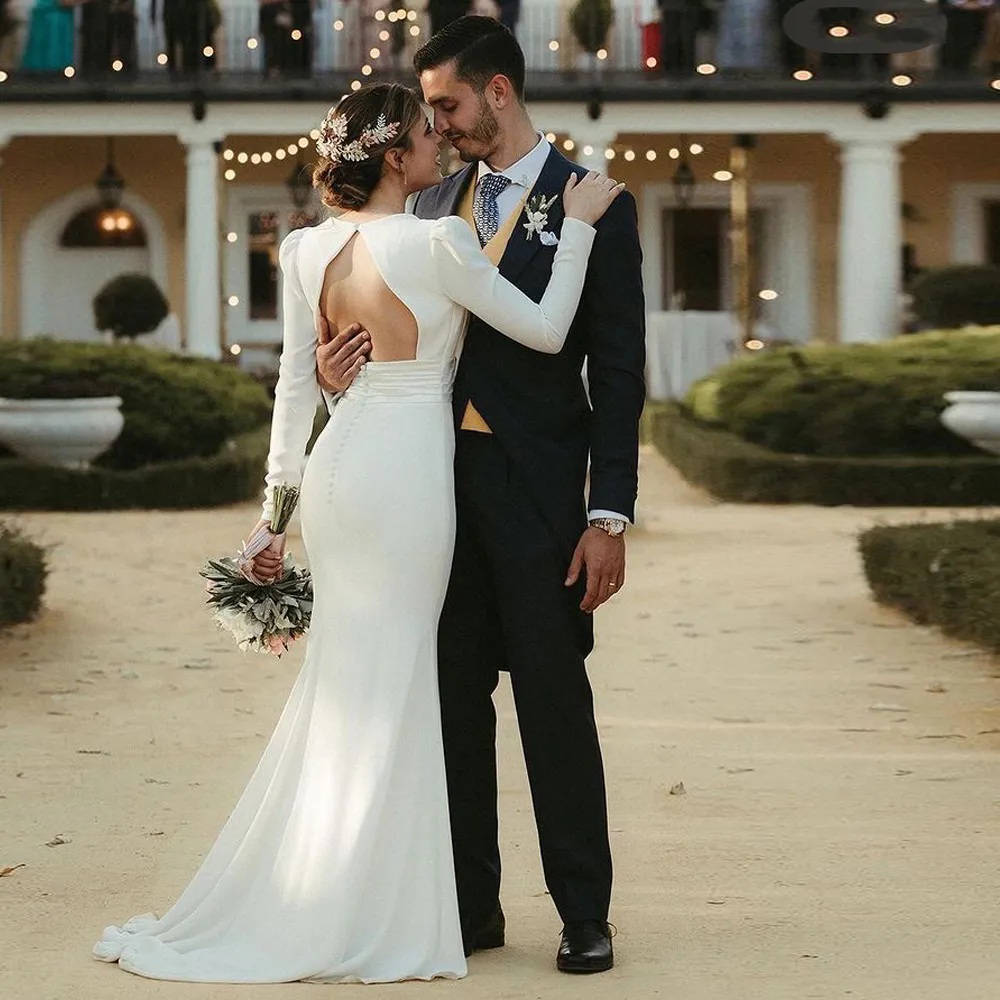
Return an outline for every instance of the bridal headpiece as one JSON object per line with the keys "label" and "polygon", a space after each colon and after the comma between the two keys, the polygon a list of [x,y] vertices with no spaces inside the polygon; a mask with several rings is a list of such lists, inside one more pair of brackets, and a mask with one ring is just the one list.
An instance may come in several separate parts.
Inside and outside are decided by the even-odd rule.
{"label": "bridal headpiece", "polygon": [[385,114],[380,114],[375,124],[364,128],[356,140],[347,143],[348,122],[345,115],[337,113],[337,108],[331,108],[320,128],[320,135],[316,143],[317,152],[336,166],[344,161],[361,162],[369,158],[373,149],[397,137],[400,126],[399,122],[388,123]]}

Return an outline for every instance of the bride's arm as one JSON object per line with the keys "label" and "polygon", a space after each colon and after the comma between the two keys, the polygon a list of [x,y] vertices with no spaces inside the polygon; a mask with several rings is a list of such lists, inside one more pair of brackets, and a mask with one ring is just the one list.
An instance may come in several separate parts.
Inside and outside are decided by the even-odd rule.
{"label": "bride's arm", "polygon": [[295,230],[282,243],[278,254],[283,278],[282,317],[283,325],[283,345],[275,394],[267,468],[265,497],[262,516],[269,519],[271,515],[273,487],[282,483],[297,486],[301,480],[306,448],[312,429],[319,398],[316,364],[317,337],[312,313],[300,283],[295,262],[298,245],[304,230]]}
{"label": "bride's arm", "polygon": [[499,331],[522,345],[544,353],[556,354],[561,351],[578,307],[596,229],[577,218],[564,218],[559,242],[553,261],[550,280],[540,302],[536,303],[505,278],[486,256],[470,226],[460,218],[452,216],[437,221],[431,229],[431,251],[441,286],[446,295]]}

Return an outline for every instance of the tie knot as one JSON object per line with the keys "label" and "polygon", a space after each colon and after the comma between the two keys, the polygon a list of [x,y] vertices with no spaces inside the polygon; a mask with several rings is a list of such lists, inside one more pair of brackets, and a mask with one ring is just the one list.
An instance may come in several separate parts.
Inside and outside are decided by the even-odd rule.
{"label": "tie knot", "polygon": [[497,198],[511,183],[510,179],[502,174],[496,173],[487,173],[480,179],[480,190],[481,196],[492,200]]}

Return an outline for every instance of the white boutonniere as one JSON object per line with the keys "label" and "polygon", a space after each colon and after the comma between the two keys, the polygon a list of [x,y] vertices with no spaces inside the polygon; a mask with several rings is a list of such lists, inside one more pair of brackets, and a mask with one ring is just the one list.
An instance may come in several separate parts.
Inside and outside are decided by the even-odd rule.
{"label": "white boutonniere", "polygon": [[536,195],[529,200],[525,209],[526,221],[523,226],[527,233],[527,240],[531,241],[536,232],[542,245],[551,246],[558,244],[558,237],[546,228],[548,221],[547,212],[557,199],[558,195],[554,195],[547,199],[542,195]]}

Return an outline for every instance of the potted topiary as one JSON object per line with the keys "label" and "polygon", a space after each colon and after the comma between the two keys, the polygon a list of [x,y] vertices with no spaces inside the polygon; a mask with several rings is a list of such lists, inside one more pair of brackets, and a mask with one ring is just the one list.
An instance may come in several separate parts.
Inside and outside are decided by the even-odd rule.
{"label": "potted topiary", "polygon": [[945,393],[944,398],[949,405],[940,414],[940,422],[951,431],[983,450],[1000,455],[1000,391],[960,390]]}
{"label": "potted topiary", "polygon": [[91,461],[107,450],[118,437],[124,426],[121,397],[114,394],[111,386],[94,379],[80,379],[67,374],[39,371],[37,377],[23,379],[18,385],[6,387],[7,396],[0,398],[0,441],[13,451],[33,461],[70,468],[87,468]]}
{"label": "potted topiary", "polygon": [[586,54],[592,68],[599,68],[603,62],[597,59],[596,54],[601,50],[607,48],[608,38],[614,19],[612,0],[577,0],[570,13],[570,26],[577,41]]}
{"label": "potted topiary", "polygon": [[110,281],[99,290],[93,301],[94,318],[97,329],[103,332],[110,331],[115,339],[131,339],[155,331],[169,314],[169,304],[154,280],[147,275],[140,273],[123,273]]}

